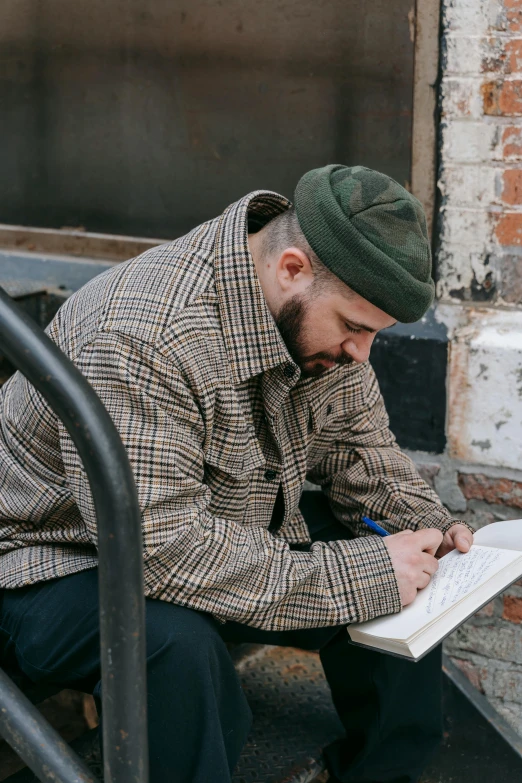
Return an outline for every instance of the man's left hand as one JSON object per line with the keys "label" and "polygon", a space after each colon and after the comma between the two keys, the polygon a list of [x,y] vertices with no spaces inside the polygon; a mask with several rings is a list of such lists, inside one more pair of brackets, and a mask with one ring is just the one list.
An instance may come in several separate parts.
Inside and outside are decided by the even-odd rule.
{"label": "man's left hand", "polygon": [[461,524],[455,524],[445,532],[442,542],[436,552],[435,556],[439,558],[445,555],[454,549],[464,553],[468,552],[473,542],[473,533],[465,526]]}

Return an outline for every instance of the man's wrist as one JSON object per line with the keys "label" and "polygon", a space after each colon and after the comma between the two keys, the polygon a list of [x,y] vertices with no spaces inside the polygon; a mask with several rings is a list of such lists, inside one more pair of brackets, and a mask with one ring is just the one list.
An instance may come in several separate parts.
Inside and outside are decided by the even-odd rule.
{"label": "man's wrist", "polygon": [[462,525],[464,526],[473,533],[476,532],[472,526],[463,520],[450,518],[439,520],[433,519],[427,520],[429,519],[422,520],[419,524],[418,528],[437,528],[444,534],[455,525]]}
{"label": "man's wrist", "polygon": [[392,562],[383,538],[374,535],[367,537],[329,542],[329,548],[339,552],[343,570],[351,575],[347,582],[347,602],[352,605],[353,618],[348,622],[362,622],[379,616],[399,612],[401,608],[400,592]]}

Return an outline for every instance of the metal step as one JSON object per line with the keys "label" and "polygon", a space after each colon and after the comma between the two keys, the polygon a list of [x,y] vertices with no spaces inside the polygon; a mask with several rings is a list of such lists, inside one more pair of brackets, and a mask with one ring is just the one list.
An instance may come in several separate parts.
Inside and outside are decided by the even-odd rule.
{"label": "metal step", "polygon": [[[236,665],[254,715],[253,728],[234,775],[233,783],[309,783],[327,780],[321,749],[342,734],[342,728],[335,713],[318,655],[310,652],[288,648],[242,646],[235,654]],[[522,741],[451,664],[446,660],[444,668],[444,709],[446,728],[444,741],[419,783],[490,783],[498,780],[511,781],[522,780]],[[71,743],[101,780],[101,770],[97,732],[93,730]],[[37,779],[26,769],[7,779],[6,783],[35,783]]]}

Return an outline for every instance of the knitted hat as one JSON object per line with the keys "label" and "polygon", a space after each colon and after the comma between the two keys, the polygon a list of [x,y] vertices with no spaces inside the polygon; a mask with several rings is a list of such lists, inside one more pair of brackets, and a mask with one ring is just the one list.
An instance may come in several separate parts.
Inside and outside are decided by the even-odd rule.
{"label": "knitted hat", "polygon": [[298,182],[294,198],[295,208],[300,226],[309,244],[321,261],[338,277],[357,293],[397,320],[405,323],[417,321],[426,312],[433,300],[434,284],[431,278],[431,255],[424,211],[419,201],[390,177],[361,166],[328,165],[308,172]]}

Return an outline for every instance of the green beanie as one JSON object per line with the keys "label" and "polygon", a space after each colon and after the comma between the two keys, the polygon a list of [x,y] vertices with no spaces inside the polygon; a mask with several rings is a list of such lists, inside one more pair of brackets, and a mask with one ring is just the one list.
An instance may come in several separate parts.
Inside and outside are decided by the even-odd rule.
{"label": "green beanie", "polygon": [[391,178],[383,174],[361,166],[329,165],[306,173],[297,184],[294,200],[298,221],[309,244],[320,260],[338,277],[357,293],[397,320],[407,323],[416,321],[422,317],[433,301],[434,285],[431,275],[431,255],[424,211],[419,201]]}

